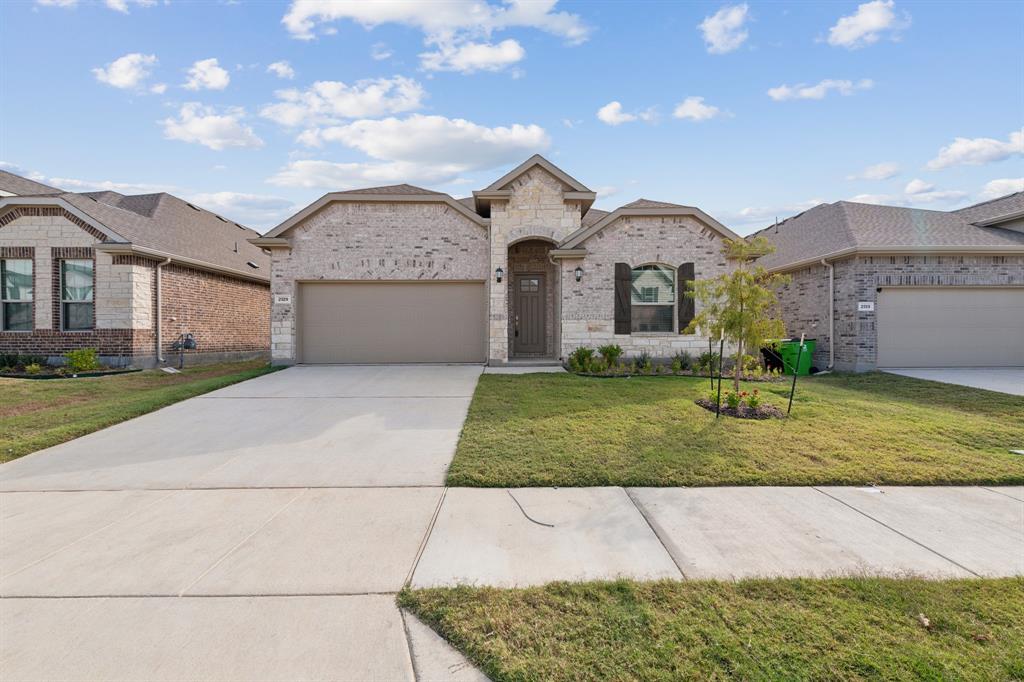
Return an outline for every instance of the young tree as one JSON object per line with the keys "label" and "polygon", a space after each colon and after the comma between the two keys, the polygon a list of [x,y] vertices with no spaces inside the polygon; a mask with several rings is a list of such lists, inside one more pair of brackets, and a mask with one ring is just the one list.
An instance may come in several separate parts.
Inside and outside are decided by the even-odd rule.
{"label": "young tree", "polygon": [[778,301],[775,290],[789,281],[788,276],[768,273],[763,267],[754,264],[754,260],[775,250],[765,237],[756,237],[750,240],[727,240],[723,250],[726,257],[737,265],[732,271],[707,280],[696,280],[687,294],[700,302],[700,310],[688,327],[689,332],[699,329],[713,339],[722,336],[736,348],[734,383],[737,392],[741,378],[743,357],[748,348],[756,354],[766,339],[780,338],[785,335],[784,323],[777,317]]}

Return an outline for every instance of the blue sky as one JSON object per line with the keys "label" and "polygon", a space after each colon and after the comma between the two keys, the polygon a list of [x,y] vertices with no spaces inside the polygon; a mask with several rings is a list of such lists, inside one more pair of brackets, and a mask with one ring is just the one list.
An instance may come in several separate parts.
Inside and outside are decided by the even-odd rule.
{"label": "blue sky", "polygon": [[819,202],[850,199],[946,210],[1024,188],[1024,2],[777,2],[769,3],[483,2],[191,2],[144,0],[22,0],[0,4],[0,161],[9,169],[76,191],[107,187],[128,193],[167,190],[263,231],[329,190],[408,182],[463,196],[483,187],[534,152],[540,152],[600,194],[597,206],[606,210],[642,197],[699,206],[743,234]]}

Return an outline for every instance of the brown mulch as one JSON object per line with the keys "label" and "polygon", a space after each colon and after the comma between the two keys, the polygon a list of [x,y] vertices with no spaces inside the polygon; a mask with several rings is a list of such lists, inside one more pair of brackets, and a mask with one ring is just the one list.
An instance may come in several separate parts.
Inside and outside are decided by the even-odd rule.
{"label": "brown mulch", "polygon": [[[786,416],[782,410],[772,405],[761,405],[754,409],[744,406],[737,408],[732,408],[723,404],[720,410],[720,414],[736,418],[761,420],[777,418],[780,419]],[[713,401],[704,398],[695,400],[696,404],[712,412],[717,411]]]}

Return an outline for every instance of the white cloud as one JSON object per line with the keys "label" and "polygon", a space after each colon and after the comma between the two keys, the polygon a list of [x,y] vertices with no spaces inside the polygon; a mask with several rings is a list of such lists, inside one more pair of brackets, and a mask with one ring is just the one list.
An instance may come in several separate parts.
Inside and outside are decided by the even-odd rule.
{"label": "white cloud", "polygon": [[295,78],[295,71],[288,61],[280,61],[269,64],[266,71],[275,75],[280,78],[290,80]]}
{"label": "white cloud", "polygon": [[948,208],[969,196],[967,192],[956,190],[939,190],[933,184],[920,179],[912,179],[904,188],[902,193],[892,194],[860,194],[850,198],[852,202],[890,205],[910,207],[925,205],[943,204],[942,208]]}
{"label": "white cloud", "polygon": [[986,199],[998,198],[1013,193],[1024,191],[1024,178],[1005,178],[992,180],[985,185],[981,193],[982,197]]}
{"label": "white cloud", "polygon": [[829,30],[828,43],[834,46],[840,46],[849,49],[856,49],[877,42],[883,32],[889,32],[894,39],[900,30],[910,25],[909,15],[904,15],[903,20],[896,17],[893,0],[873,0],[858,6],[855,14],[841,17]]}
{"label": "white cloud", "polygon": [[706,17],[698,27],[702,31],[708,52],[714,54],[724,54],[739,48],[748,37],[748,32],[744,27],[748,17],[748,5],[744,3],[740,5],[725,6],[713,15]]}
{"label": "white cloud", "polygon": [[[351,20],[369,29],[385,23],[396,23],[416,28],[424,32],[424,44],[436,50],[421,54],[422,66],[429,70],[443,69],[469,73],[482,70],[494,71],[521,60],[524,52],[518,42],[503,41],[495,46],[489,40],[494,32],[514,28],[534,28],[563,38],[570,44],[578,44],[587,40],[590,30],[577,15],[562,11],[555,11],[556,0],[509,0],[499,5],[473,0],[451,0],[441,3],[404,1],[386,2],[367,2],[360,0],[294,0],[281,22],[293,37],[306,40],[314,39],[317,29],[324,34],[333,33],[332,21]],[[465,66],[476,63],[476,68],[454,68],[449,55],[456,57]]]}
{"label": "white cloud", "polygon": [[467,173],[495,168],[520,161],[530,154],[549,148],[550,139],[544,129],[535,125],[516,125],[490,128],[461,119],[450,119],[439,116],[413,115],[403,119],[360,120],[344,126],[329,127],[315,132],[316,143],[335,142],[363,152],[374,160],[369,162],[339,163],[317,160],[292,161],[268,181],[274,184],[307,187],[352,187],[364,185],[410,182],[417,184],[438,184],[453,181]]}
{"label": "white cloud", "polygon": [[920,179],[913,179],[904,187],[904,193],[908,195],[914,195],[932,192],[935,188],[934,184],[929,183]]}
{"label": "white cloud", "polygon": [[156,0],[104,0],[104,4],[110,9],[128,14],[129,10],[129,4],[134,4],[143,7],[151,7],[157,4]]}
{"label": "white cloud", "polygon": [[639,120],[650,122],[656,120],[657,114],[653,107],[636,113],[623,112],[621,103],[617,101],[612,101],[599,109],[596,114],[598,119],[609,125],[616,126],[627,122],[631,122]]}
{"label": "white cloud", "polygon": [[525,51],[516,40],[507,39],[497,44],[469,42],[458,45],[442,43],[437,51],[420,53],[421,63],[424,69],[432,71],[454,71],[467,74],[479,71],[499,71],[525,58]]}
{"label": "white cloud", "polygon": [[168,118],[161,122],[166,138],[204,145],[211,149],[220,151],[230,147],[261,147],[263,142],[250,127],[241,122],[246,113],[240,108],[231,108],[222,113],[218,113],[211,107],[192,102],[182,105],[177,118]]}
{"label": "white cloud", "polygon": [[66,8],[72,8],[78,5],[78,0],[36,0],[36,4],[40,6],[48,6]]}
{"label": "white cloud", "polygon": [[305,91],[294,89],[282,90],[274,93],[280,101],[261,108],[260,115],[285,126],[312,126],[339,122],[344,119],[364,118],[411,111],[421,107],[425,92],[421,85],[414,80],[399,76],[390,79],[384,78],[357,81],[353,86],[337,81],[318,81]]}
{"label": "white cloud", "polygon": [[391,57],[393,53],[387,45],[386,43],[378,42],[371,47],[371,58],[377,61],[382,61]]}
{"label": "white cloud", "polygon": [[882,180],[889,179],[898,175],[900,171],[900,167],[897,163],[891,162],[885,162],[873,165],[867,167],[860,173],[847,176],[847,180]]}
{"label": "white cloud", "polygon": [[982,165],[1007,159],[1016,156],[1024,155],[1024,131],[1019,130],[1010,133],[1008,140],[1004,142],[991,138],[967,138],[957,137],[951,144],[940,149],[937,156],[925,165],[930,170],[938,170],[960,165]]}
{"label": "white cloud", "polygon": [[164,94],[166,91],[168,86],[164,83],[157,83],[150,87],[150,92],[154,94]]}
{"label": "white cloud", "polygon": [[111,62],[104,68],[95,68],[91,70],[98,81],[119,89],[133,89],[140,86],[149,76],[152,68],[158,61],[156,55],[147,55],[139,53],[129,53]]}
{"label": "white cloud", "polygon": [[872,89],[874,82],[869,79],[863,79],[859,81],[825,79],[814,85],[801,84],[791,85],[781,85],[767,91],[768,96],[775,101],[782,101],[796,99],[808,99],[819,100],[824,98],[829,92],[834,91],[844,96],[852,95],[856,90]]}
{"label": "white cloud", "polygon": [[722,115],[722,111],[717,107],[704,103],[704,97],[692,96],[685,99],[677,105],[673,112],[675,118],[687,119],[695,121],[704,121]]}
{"label": "white cloud", "polygon": [[188,198],[196,205],[227,218],[248,226],[262,229],[274,226],[296,211],[297,207],[291,200],[273,196],[225,191],[187,194]]}
{"label": "white cloud", "polygon": [[227,87],[230,82],[229,72],[219,66],[216,57],[202,60],[196,61],[188,71],[189,78],[183,87],[190,90],[208,89],[213,90],[222,90]]}

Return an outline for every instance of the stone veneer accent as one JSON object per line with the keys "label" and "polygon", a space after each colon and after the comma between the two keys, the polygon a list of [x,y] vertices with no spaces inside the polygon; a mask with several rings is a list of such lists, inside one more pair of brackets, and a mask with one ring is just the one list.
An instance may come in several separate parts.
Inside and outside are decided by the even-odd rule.
{"label": "stone veneer accent", "polygon": [[[141,257],[105,254],[94,248],[105,236],[62,209],[47,207],[18,207],[0,216],[0,257],[32,257],[34,269],[34,330],[30,332],[0,332],[0,352],[58,356],[71,349],[96,347],[107,362],[118,364],[150,365],[155,363],[155,261]],[[268,347],[269,315],[268,285],[173,265],[163,267],[164,321],[164,349],[166,354],[183,324],[201,340],[196,359],[215,360],[259,356]],[[65,258],[90,258],[94,260],[94,329],[85,331],[64,331],[60,328],[59,261]]]}
{"label": "stone veneer accent", "polygon": [[[727,271],[730,267],[722,252],[723,241],[720,235],[690,216],[623,216],[592,236],[581,245],[589,252],[584,259],[568,259],[561,261],[562,297],[562,327],[561,356],[566,356],[579,346],[595,347],[613,343],[620,345],[627,356],[635,356],[645,351],[655,358],[668,358],[681,351],[696,354],[707,350],[707,338],[696,335],[681,335],[677,333],[643,333],[620,335],[614,333],[614,263],[623,261],[633,267],[657,263],[675,268],[686,262],[694,262],[696,279],[707,279]],[[584,270],[581,282],[577,283],[573,273],[578,264]]]}
{"label": "stone veneer accent", "polygon": [[351,202],[345,201],[330,204],[286,233],[292,248],[273,250],[271,295],[291,295],[292,304],[273,304],[271,324],[272,361],[281,365],[296,362],[296,330],[295,311],[299,282],[314,280],[457,280],[488,281],[488,231],[445,203],[419,203]]}
{"label": "stone veneer accent", "polygon": [[[510,270],[508,259],[509,246],[519,241],[537,237],[558,244],[581,226],[581,201],[564,199],[563,193],[569,189],[551,174],[539,167],[534,167],[517,178],[507,187],[513,191],[509,200],[492,200],[491,205],[491,231],[489,281],[490,308],[489,325],[489,357],[492,363],[501,364],[509,359],[509,315],[508,284],[495,285],[493,274],[499,266],[508,274]],[[551,282],[549,288],[557,287],[557,283]]]}
{"label": "stone veneer accent", "polygon": [[[877,350],[877,333],[875,312],[858,312],[858,302],[877,302],[877,288],[882,287],[915,286],[1024,286],[1024,256],[961,255],[885,255],[855,256],[835,263],[835,368],[842,371],[868,371],[876,368]],[[790,273],[793,281],[779,292],[788,335],[798,337],[802,332],[818,340],[813,363],[824,370],[828,362],[828,271],[823,265],[816,265]]]}

